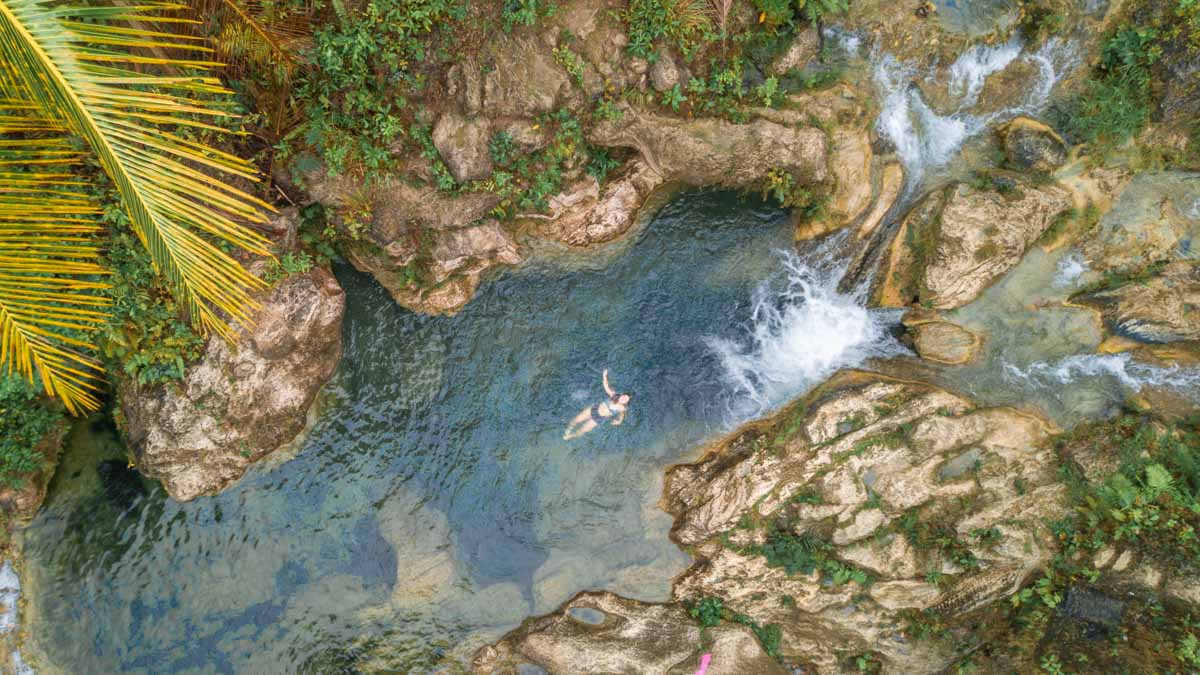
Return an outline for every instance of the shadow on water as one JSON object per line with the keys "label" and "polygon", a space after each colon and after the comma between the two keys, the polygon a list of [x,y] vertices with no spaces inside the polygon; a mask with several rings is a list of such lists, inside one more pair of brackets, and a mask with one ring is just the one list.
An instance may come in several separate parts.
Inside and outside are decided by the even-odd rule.
{"label": "shadow on water", "polygon": [[[663,598],[687,559],[666,538],[670,520],[656,508],[662,468],[722,428],[726,391],[720,359],[707,345],[714,339],[736,339],[750,318],[753,289],[779,266],[773,251],[790,246],[790,227],[782,211],[746,204],[724,193],[693,193],[666,207],[633,243],[615,246],[605,265],[596,265],[597,254],[556,253],[485,283],[477,299],[455,317],[425,317],[402,310],[370,279],[346,267],[336,270],[348,293],[343,362],[329,389],[331,400],[294,460],[257,469],[222,495],[177,504],[124,468],[124,453],[107,429],[77,433],[46,507],[26,535],[35,654],[69,672],[293,672],[354,664],[427,671],[514,626],[528,614],[548,611],[580,589],[604,587],[650,599]],[[566,421],[602,396],[600,373],[609,367],[614,385],[634,396],[629,420],[569,443],[561,438]]]}

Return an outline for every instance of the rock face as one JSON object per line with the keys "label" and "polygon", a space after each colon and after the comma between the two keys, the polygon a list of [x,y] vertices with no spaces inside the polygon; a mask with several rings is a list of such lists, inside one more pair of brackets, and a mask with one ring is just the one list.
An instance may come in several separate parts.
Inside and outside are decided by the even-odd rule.
{"label": "rock face", "polygon": [[915,310],[907,313],[902,319],[914,348],[921,358],[945,364],[958,365],[971,361],[978,355],[981,347],[981,337],[958,325],[944,320],[939,313],[922,310]]}
{"label": "rock face", "polygon": [[[728,617],[743,615],[768,632],[778,630],[778,654],[790,672],[843,673],[847,654],[873,653],[885,672],[936,673],[958,658],[954,646],[933,640],[909,641],[901,632],[900,612],[930,608],[949,616],[966,613],[1013,592],[1056,551],[1055,539],[1045,523],[1064,514],[1066,489],[1056,479],[1056,456],[1044,443],[1051,429],[1041,419],[1007,408],[978,409],[968,400],[930,385],[846,370],[770,419],[750,424],[713,446],[699,461],[669,469],[663,504],[675,518],[672,537],[695,554],[698,561],[675,581],[672,606],[647,605],[604,594],[583,594],[554,614],[529,621],[497,644],[476,653],[476,672],[513,672],[521,664],[534,664],[552,672],[694,672],[698,632],[679,608],[704,599],[719,599],[726,612],[716,630],[737,627]],[[713,665],[748,665],[748,672],[777,672],[747,645],[739,658],[714,651]],[[850,579],[872,577],[868,586]]]}
{"label": "rock face", "polygon": [[1049,127],[1043,123],[1026,117],[1018,117],[1007,124],[1000,132],[1003,146],[1008,160],[1012,165],[1029,170],[1047,172],[1055,170],[1066,161],[1066,149],[1064,141]]}
{"label": "rock face", "polygon": [[467,119],[452,113],[441,115],[432,132],[433,143],[455,179],[460,182],[485,179],[492,174],[492,163],[489,151],[490,129],[488,121],[482,118]]}
{"label": "rock face", "polygon": [[264,301],[253,331],[232,345],[218,338],[210,339],[204,355],[179,385],[140,386],[131,381],[121,384],[120,395],[127,439],[142,472],[161,481],[169,494],[179,501],[217,492],[239,478],[249,465],[290,442],[304,427],[308,411],[319,390],[334,371],[341,355],[341,324],[344,312],[344,293],[329,271],[317,268],[281,281]]}
{"label": "rock face", "polygon": [[770,74],[778,76],[787,74],[789,71],[802,69],[814,58],[818,55],[820,48],[820,36],[815,25],[811,24],[805,28],[797,32],[792,42],[788,47],[769,67]]}
{"label": "rock face", "polygon": [[[49,483],[54,473],[68,427],[65,422],[60,422],[35,445],[35,449],[44,456],[47,468],[31,474],[24,475],[20,486],[0,488],[0,510],[3,514],[4,522],[0,527],[0,531],[5,531],[11,524],[24,525],[34,517],[45,499]],[[5,542],[0,537],[0,549],[4,549]]]}
{"label": "rock face", "polygon": [[628,231],[635,224],[640,209],[648,197],[663,181],[662,176],[642,160],[633,160],[617,175],[610,178],[602,190],[594,177],[588,176],[566,192],[551,199],[549,214],[525,216],[537,236],[562,242],[574,246],[584,246],[611,241]]}
{"label": "rock face", "polygon": [[626,147],[639,151],[645,162],[667,180],[694,186],[746,186],[763,178],[771,168],[787,170],[802,184],[821,183],[830,177],[827,169],[828,145],[823,131],[809,127],[793,127],[762,119],[745,124],[736,124],[716,119],[683,120],[638,110],[623,104],[621,119],[603,122],[589,132],[589,141],[597,145]]}
{"label": "rock face", "polygon": [[1143,342],[1158,343],[1200,340],[1200,263],[1178,262],[1167,266],[1161,274],[1110,289],[1087,294],[1076,300],[1098,308],[1101,312],[1107,327],[1116,334]]}
{"label": "rock face", "polygon": [[522,261],[516,244],[506,230],[492,219],[463,227],[426,230],[422,233],[426,248],[412,237],[401,237],[382,249],[368,246],[351,247],[348,252],[349,259],[357,268],[373,275],[402,307],[431,314],[455,314],[472,298],[486,270],[499,264],[516,265]]}
{"label": "rock face", "polygon": [[980,190],[960,182],[928,195],[911,210],[898,233],[885,267],[884,284],[876,299],[884,304],[906,304],[917,297],[925,305],[938,309],[951,309],[967,304],[1019,262],[1027,250],[1055,220],[1072,205],[1069,191],[1057,185],[1036,186],[1013,178],[1005,178],[1012,183],[1006,191]]}
{"label": "rock face", "polygon": [[533,665],[555,675],[577,673],[633,673],[690,675],[698,671],[702,655],[709,652],[713,658],[707,672],[712,674],[781,675],[787,671],[765,654],[748,627],[728,624],[708,629],[707,642],[702,641],[701,630],[682,607],[673,604],[661,605],[625,599],[610,593],[581,593],[551,615],[529,620],[500,642],[477,652],[473,662],[474,671],[480,674],[534,672],[538,670],[520,670]]}

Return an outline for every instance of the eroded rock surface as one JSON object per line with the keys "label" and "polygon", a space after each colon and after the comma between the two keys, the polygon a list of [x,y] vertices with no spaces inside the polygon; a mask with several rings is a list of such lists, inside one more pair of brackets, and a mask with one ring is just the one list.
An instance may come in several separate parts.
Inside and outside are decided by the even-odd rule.
{"label": "eroded rock surface", "polygon": [[771,168],[789,171],[802,184],[818,183],[828,179],[828,145],[824,132],[817,128],[788,126],[764,119],[756,119],[746,124],[735,124],[715,118],[684,120],[635,109],[623,103],[620,119],[603,122],[589,131],[589,140],[597,145],[626,147],[639,151],[644,161],[666,179],[694,186],[745,186],[761,180]]}
{"label": "eroded rock surface", "polygon": [[584,177],[567,191],[551,199],[548,215],[524,215],[532,225],[532,230],[537,236],[562,242],[574,246],[584,246],[611,241],[628,231],[636,222],[640,209],[648,197],[663,181],[662,176],[642,160],[633,160],[618,174],[610,177],[602,189],[593,176]]}
{"label": "eroded rock surface", "polygon": [[553,614],[529,620],[497,644],[483,648],[475,656],[473,664],[475,673],[492,674],[531,672],[530,664],[554,675],[580,673],[630,673],[690,675],[698,671],[702,655],[709,652],[713,658],[707,672],[713,675],[773,675],[787,672],[776,661],[765,654],[750,629],[744,626],[728,624],[709,629],[703,642],[700,628],[680,605],[645,603],[602,592],[580,594]]}
{"label": "eroded rock surface", "polygon": [[1019,263],[1027,250],[1058,217],[1072,206],[1070,192],[1057,185],[1037,185],[1012,177],[1005,177],[1006,190],[978,189],[963,183],[957,183],[926,196],[911,210],[897,236],[887,263],[884,288],[877,297],[884,304],[906,304],[917,297],[926,306],[938,309],[952,309],[968,304],[994,282]]}
{"label": "eroded rock surface", "polygon": [[1200,263],[1178,262],[1167,266],[1162,273],[1113,288],[1086,294],[1077,300],[1099,309],[1109,330],[1118,335],[1143,342],[1158,343],[1200,340]]}
{"label": "eroded rock surface", "polygon": [[1066,161],[1066,147],[1064,141],[1048,126],[1041,122],[1025,117],[1018,117],[1004,126],[1000,133],[1006,156],[1011,164],[1024,169],[1043,172],[1054,171]]}
{"label": "eroded rock surface", "polygon": [[952,365],[958,365],[973,360],[978,354],[982,344],[981,338],[965,328],[945,320],[939,313],[921,310],[914,310],[906,314],[901,320],[918,355],[925,359]]}
{"label": "eroded rock surface", "polygon": [[241,332],[239,341],[232,345],[218,338],[210,338],[205,353],[179,384],[148,386],[126,381],[119,386],[126,436],[141,472],[162,482],[170,496],[181,501],[216,493],[240,477],[249,465],[292,441],[305,426],[307,413],[318,392],[332,374],[341,356],[341,325],[344,312],[344,292],[328,270],[317,268],[281,281],[264,299],[252,333]]}

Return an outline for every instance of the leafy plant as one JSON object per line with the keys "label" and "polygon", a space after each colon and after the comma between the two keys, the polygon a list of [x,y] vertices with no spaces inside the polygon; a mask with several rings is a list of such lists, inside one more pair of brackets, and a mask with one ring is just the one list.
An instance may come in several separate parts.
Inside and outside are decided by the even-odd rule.
{"label": "leafy plant", "polygon": [[656,43],[664,40],[677,46],[685,55],[691,53],[708,33],[711,25],[710,9],[704,0],[631,0],[623,15],[629,30],[628,52],[635,56],[651,60],[656,59]]}
{"label": "leafy plant", "polygon": [[[231,247],[269,256],[266,240],[243,222],[265,222],[266,203],[220,180],[220,176],[256,181],[258,173],[247,161],[194,140],[194,134],[224,134],[223,124],[236,118],[228,109],[229,92],[208,74],[202,46],[192,37],[146,30],[141,23],[172,24],[171,6],[52,5],[44,0],[0,0],[0,164],[0,223],[10,241],[21,244],[4,250],[0,267],[0,365],[32,381],[39,378],[47,394],[60,399],[71,413],[96,408],[101,369],[89,336],[106,323],[110,302],[98,293],[107,287],[99,261],[100,205],[88,192],[91,183],[77,173],[87,157],[95,161],[111,181],[129,226],[197,328],[233,338],[231,323],[249,324],[256,304],[249,293],[263,285],[225,251]],[[183,71],[186,76],[152,74],[152,69]],[[79,150],[73,139],[83,140],[88,151]]]}
{"label": "leafy plant", "polygon": [[505,4],[501,15],[504,32],[510,32],[517,26],[531,27],[535,25],[538,20],[552,16],[556,9],[556,5],[546,0],[508,0]]}
{"label": "leafy plant", "polygon": [[662,103],[677,111],[682,103],[687,101],[687,97],[682,94],[681,85],[677,83],[669,90],[662,93]]}
{"label": "leafy plant", "polygon": [[775,27],[794,24],[798,17],[812,23],[819,23],[828,15],[838,14],[846,12],[849,7],[849,0],[753,0],[753,5],[759,13],[759,22],[770,27]]}
{"label": "leafy plant", "polygon": [[1072,136],[1084,142],[1098,146],[1101,152],[1121,144],[1141,130],[1149,118],[1151,102],[1150,81],[1150,68],[1161,56],[1162,52],[1156,29],[1126,25],[1122,27],[1110,36],[1104,45],[1098,67],[1085,92],[1070,102],[1061,118],[1063,128]]}
{"label": "leafy plant", "polygon": [[724,608],[721,598],[713,596],[705,596],[689,609],[689,614],[692,618],[696,619],[702,628],[709,628],[717,626],[720,622],[723,616]]}
{"label": "leafy plant", "polygon": [[63,416],[60,411],[50,408],[37,398],[36,388],[24,381],[0,375],[0,487],[19,487],[25,475],[43,469],[46,457],[36,448],[42,439],[61,423]]}
{"label": "leafy plant", "polygon": [[778,79],[774,76],[770,76],[755,88],[755,93],[759,98],[763,106],[773,107],[777,104],[777,99],[781,94]]}

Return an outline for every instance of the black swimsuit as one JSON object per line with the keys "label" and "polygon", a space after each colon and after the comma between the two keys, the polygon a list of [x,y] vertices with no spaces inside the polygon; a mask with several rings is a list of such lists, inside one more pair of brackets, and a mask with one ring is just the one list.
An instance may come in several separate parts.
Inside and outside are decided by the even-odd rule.
{"label": "black swimsuit", "polygon": [[596,404],[589,408],[589,410],[592,419],[598,426],[603,424],[606,420],[610,419],[611,415],[607,417],[599,415],[599,406],[603,404]]}

